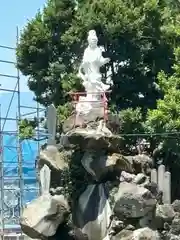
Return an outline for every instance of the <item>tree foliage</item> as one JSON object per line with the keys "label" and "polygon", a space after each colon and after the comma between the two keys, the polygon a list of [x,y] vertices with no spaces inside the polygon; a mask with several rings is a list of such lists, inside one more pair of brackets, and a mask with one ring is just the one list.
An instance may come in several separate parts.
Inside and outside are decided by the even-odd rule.
{"label": "tree foliage", "polygon": [[28,139],[32,138],[32,137],[35,133],[35,127],[36,129],[38,122],[37,124],[37,119],[31,120],[25,119],[21,119],[23,120],[20,120],[18,125],[19,129],[19,136],[21,140]]}
{"label": "tree foliage", "polygon": [[[157,139],[158,142],[163,141],[166,150],[172,149],[171,150],[174,154],[179,155],[180,147],[180,134],[173,134],[180,131],[180,49],[179,47],[175,49],[175,57],[176,61],[173,67],[174,73],[169,76],[163,72],[160,72],[158,76],[159,84],[160,87],[163,92],[164,98],[157,100],[157,109],[149,110],[147,114],[146,127],[147,130],[152,133],[157,133],[155,132],[165,134]],[[172,133],[171,137],[168,133]]]}
{"label": "tree foliage", "polygon": [[71,89],[75,84],[78,88],[78,81],[77,77],[74,81],[71,78],[72,75],[68,76],[68,74],[73,72],[71,61],[72,55],[62,40],[61,41],[62,36],[71,25],[72,20],[74,13],[74,9],[75,5],[73,0],[71,1],[63,0],[65,1],[50,0],[44,8],[43,13],[38,12],[34,19],[28,22],[21,36],[20,43],[17,49],[18,68],[21,70],[24,75],[29,76],[28,86],[35,93],[37,100],[44,105],[47,105],[53,102],[56,106],[60,104],[65,104],[67,96],[67,91]]}
{"label": "tree foliage", "polygon": [[17,48],[18,67],[24,75],[29,77],[28,86],[35,94],[36,100],[45,106],[54,103],[58,110],[59,120],[62,123],[70,113],[69,103],[70,99],[68,91],[83,91],[81,81],[77,76],[77,72],[83,51],[87,44],[87,32],[91,29],[95,29],[99,38],[99,45],[103,46],[105,50],[104,55],[111,58],[110,63],[102,69],[103,79],[110,75],[114,83],[110,99],[110,108],[117,113],[121,122],[120,134],[138,134],[127,138],[127,147],[135,143],[140,134],[151,133],[147,137],[153,147],[151,151],[161,143],[167,159],[174,157],[179,163],[179,134],[167,134],[180,131],[180,122],[179,118],[180,112],[180,51],[178,47],[180,42],[180,8],[176,1],[166,0],[159,1],[155,0],[78,0],[48,0],[42,12],[38,12],[34,18],[27,23],[21,35],[20,42]]}
{"label": "tree foliage", "polygon": [[67,92],[71,90],[78,90],[82,88],[80,81],[76,76],[77,69],[86,43],[87,31],[93,28],[96,30],[99,37],[99,44],[104,46],[106,53],[111,59],[111,61],[104,71],[111,70],[112,79],[114,83],[112,90],[112,102],[119,108],[133,107],[152,108],[156,105],[156,100],[160,95],[155,88],[156,77],[158,72],[162,70],[169,73],[173,62],[173,52],[172,41],[176,43],[176,37],[170,39],[169,21],[173,21],[169,8],[160,3],[156,0],[135,1],[107,0],[80,1],[77,11],[74,0],[50,0],[42,12],[38,12],[34,19],[28,22],[22,33],[19,45],[17,49],[18,65],[23,74],[29,76],[29,88],[34,91],[38,101],[45,105],[53,102],[56,106],[63,104],[68,101],[68,96]]}

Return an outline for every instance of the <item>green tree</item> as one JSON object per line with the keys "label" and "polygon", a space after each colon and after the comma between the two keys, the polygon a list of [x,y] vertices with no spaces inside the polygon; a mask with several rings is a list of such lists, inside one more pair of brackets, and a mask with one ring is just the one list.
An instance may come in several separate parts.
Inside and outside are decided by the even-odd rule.
{"label": "green tree", "polygon": [[53,102],[56,106],[65,103],[67,99],[67,91],[74,88],[78,89],[79,80],[72,75],[74,74],[69,75],[66,73],[73,73],[73,66],[71,62],[73,55],[68,49],[62,40],[62,36],[68,29],[71,25],[75,10],[75,4],[73,0],[65,0],[61,1],[55,0],[49,0],[46,7],[45,6],[42,13],[38,12],[34,19],[30,20],[24,29],[21,35],[20,42],[17,48],[17,55],[18,67],[24,75],[29,76],[28,84],[30,89],[35,93],[36,99],[37,101],[46,106]]}
{"label": "green tree", "polygon": [[[164,4],[159,5],[159,1],[154,0],[148,1],[143,1],[99,0],[93,1],[86,1],[77,12],[76,17],[71,28],[65,34],[63,39],[70,47],[81,43],[86,36],[86,32],[92,28],[96,28],[99,38],[99,44],[105,47],[106,53],[111,59],[111,63],[106,67],[106,71],[111,70],[114,85],[112,88],[112,94],[111,103],[113,103],[121,109],[129,107],[135,108],[138,106],[144,109],[156,107],[156,99],[160,98],[160,93],[156,91],[155,85],[157,73],[162,69],[166,72],[170,72],[173,61],[173,51],[172,42],[167,31],[167,24],[172,21],[172,17],[170,9]],[[76,54],[78,56],[78,47]],[[175,37],[172,41],[176,41]]]}
{"label": "green tree", "polygon": [[68,116],[69,112],[67,108],[69,100],[68,92],[73,91],[82,90],[82,85],[76,74],[83,51],[86,45],[87,31],[93,28],[96,30],[99,37],[99,44],[105,48],[105,54],[111,58],[111,62],[102,71],[104,79],[109,72],[113,80],[112,93],[110,99],[110,105],[115,107],[116,111],[124,110],[123,115],[128,107],[132,109],[126,111],[132,116],[129,112],[136,111],[136,107],[141,108],[142,120],[146,118],[146,110],[155,108],[157,99],[163,96],[162,90],[158,91],[156,81],[158,73],[162,70],[166,73],[172,74],[172,66],[174,63],[174,57],[173,53],[174,47],[179,43],[178,13],[171,9],[171,3],[166,1],[151,0],[144,0],[143,2],[138,0],[90,0],[84,1],[64,0],[48,0],[47,4],[44,8],[42,12],[38,12],[34,19],[30,20],[21,35],[20,42],[17,48],[18,67],[24,75],[29,77],[28,86],[35,94],[37,101],[46,106],[53,102],[58,108],[62,119]]}
{"label": "green tree", "polygon": [[[164,97],[157,101],[157,109],[149,110],[147,115],[146,126],[147,131],[153,133],[161,133],[165,134],[156,138],[157,144],[163,141],[165,149],[167,151],[171,150],[175,154],[180,157],[179,153],[180,149],[180,134],[173,134],[180,131],[180,48],[176,48],[175,52],[175,56],[176,62],[173,67],[174,73],[170,76],[161,71],[158,76],[159,84],[160,89],[163,91]],[[167,133],[172,133],[171,136]]]}
{"label": "green tree", "polygon": [[[102,68],[103,78],[110,74],[114,84],[112,87],[112,93],[110,97],[110,106],[119,116],[121,124],[119,132],[124,134],[131,133],[139,134],[144,132],[158,133],[166,133],[174,131],[180,131],[180,123],[179,119],[180,109],[179,85],[180,63],[179,57],[180,29],[179,21],[180,23],[179,5],[171,0],[143,0],[80,0],[76,1],[72,0],[48,0],[42,12],[38,12],[34,19],[30,20],[22,32],[19,44],[17,48],[17,53],[18,67],[24,75],[29,77],[28,86],[35,94],[36,100],[45,106],[54,103],[57,108],[61,123],[70,113],[68,92],[82,90],[81,80],[77,76],[77,71],[82,55],[83,51],[87,44],[87,32],[91,29],[95,29],[99,38],[99,44],[103,46],[105,50],[104,55],[110,57],[111,61],[106,67]],[[173,157],[179,162],[179,135],[171,137],[167,135],[148,137],[154,147],[163,142],[163,150],[168,161]],[[138,137],[127,137],[128,144],[134,144]],[[175,54],[174,58],[174,49],[176,49]]]}
{"label": "green tree", "polygon": [[[175,63],[173,67],[174,72],[172,75],[168,75],[161,71],[158,76],[158,83],[160,88],[163,92],[164,97],[157,101],[157,108],[152,110],[148,110],[147,119],[145,125],[146,131],[152,133],[152,137],[150,138],[151,144],[156,147],[161,145],[161,149],[157,148],[154,152],[156,153],[155,160],[159,160],[161,158],[162,161],[171,172],[172,174],[172,193],[174,198],[180,197],[179,188],[180,155],[179,153],[180,151],[180,49],[179,47],[175,49]],[[156,134],[154,137],[153,134]]]}
{"label": "green tree", "polygon": [[78,8],[73,0],[49,0],[42,13],[38,12],[34,19],[29,22],[22,33],[19,45],[17,49],[18,67],[24,75],[29,76],[29,87],[35,94],[38,101],[43,104],[47,105],[52,102],[57,106],[66,103],[68,98],[67,93],[70,90],[78,90],[82,88],[80,81],[75,74],[86,43],[86,37],[87,31],[93,28],[96,30],[99,37],[99,44],[104,46],[106,53],[111,59],[110,65],[101,71],[106,75],[108,70],[111,70],[112,79],[114,83],[112,90],[111,103],[113,103],[121,109],[129,107],[135,108],[138,107],[145,109],[154,107],[160,94],[154,88],[157,74],[161,69],[166,72],[170,72],[173,61],[173,50],[171,40],[167,41],[168,35],[166,29],[167,23],[171,22],[172,15],[167,11],[167,7],[155,0],[145,0],[142,4],[142,1],[103,0],[79,1]]}

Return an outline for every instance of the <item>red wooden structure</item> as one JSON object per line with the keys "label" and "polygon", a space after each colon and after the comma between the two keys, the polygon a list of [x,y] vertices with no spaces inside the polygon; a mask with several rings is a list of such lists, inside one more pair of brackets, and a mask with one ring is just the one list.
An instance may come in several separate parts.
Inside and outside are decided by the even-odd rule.
{"label": "red wooden structure", "polygon": [[[106,95],[106,94],[111,92],[112,91],[108,91],[104,92],[91,92],[87,94],[101,94],[101,100],[99,101],[84,101],[82,102],[87,102],[102,103],[104,111],[104,121],[107,121],[108,117],[108,99]],[[79,98],[83,96],[84,97],[85,97],[87,93],[85,92],[69,92],[69,94],[71,97],[73,101],[74,106],[75,104],[75,110],[76,108],[77,103],[78,105],[79,99]]]}

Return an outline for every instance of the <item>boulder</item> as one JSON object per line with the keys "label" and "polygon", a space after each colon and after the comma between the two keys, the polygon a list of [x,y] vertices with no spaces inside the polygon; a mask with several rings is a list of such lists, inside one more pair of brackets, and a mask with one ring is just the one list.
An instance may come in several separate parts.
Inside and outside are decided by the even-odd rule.
{"label": "boulder", "polygon": [[153,165],[153,161],[152,158],[151,158],[147,155],[143,154],[139,154],[137,155],[132,157],[132,159],[134,167],[136,173],[144,173],[145,175],[149,175]]}
{"label": "boulder", "polygon": [[112,223],[111,221],[111,226],[110,233],[109,234],[114,236],[115,235],[120,232],[120,231],[124,229],[125,226],[124,225],[123,221],[118,220],[117,218],[113,218]]}
{"label": "boulder", "polygon": [[180,214],[176,215],[172,222],[171,227],[171,233],[176,235],[180,235],[180,215],[178,215]]}
{"label": "boulder", "polygon": [[20,221],[21,228],[24,233],[31,238],[38,238],[54,236],[59,225],[64,223],[65,222],[70,210],[67,202],[63,195],[58,195],[52,196],[49,194],[45,194],[34,200],[26,206],[23,211]]}
{"label": "boulder", "polygon": [[175,235],[170,233],[169,231],[168,233],[164,234],[163,238],[161,239],[168,240],[180,240],[180,236]]}
{"label": "boulder", "polygon": [[174,217],[175,217],[175,213],[172,206],[169,204],[165,204],[161,205],[157,205],[156,208],[155,217],[157,228],[162,229],[164,228],[164,224],[165,222],[170,223],[171,223]]}
{"label": "boulder", "polygon": [[153,222],[154,218],[154,212],[149,212],[148,214],[143,217],[139,220],[139,225],[141,228],[148,227],[154,227],[154,220]]}
{"label": "boulder", "polygon": [[133,231],[127,230],[123,230],[116,235],[112,237],[112,240],[133,240]]}
{"label": "boulder", "polygon": [[137,184],[141,184],[145,182],[146,180],[146,176],[142,173],[137,174],[134,178],[133,181],[133,182]]}
{"label": "boulder", "polygon": [[73,128],[82,127],[86,127],[88,125],[95,126],[96,128],[98,120],[103,119],[104,117],[104,109],[103,107],[99,107],[97,108],[92,108],[90,112],[88,114],[84,114],[79,116],[78,117],[76,113],[74,113],[67,119],[65,121],[63,125],[63,132],[66,133],[73,129]]}
{"label": "boulder", "polygon": [[133,238],[131,239],[136,240],[143,240],[141,239],[148,240],[159,240],[161,239],[160,236],[158,232],[151,229],[147,227],[143,228],[141,228],[134,231],[133,234]]}
{"label": "boulder", "polygon": [[58,239],[67,240],[88,240],[88,237],[84,234],[82,233],[81,229],[80,229],[69,223],[70,224],[61,224],[58,228],[55,235],[54,234],[53,238],[49,238],[49,239],[54,240],[60,240]]}
{"label": "boulder", "polygon": [[125,228],[125,230],[129,230],[134,231],[135,229],[135,228],[132,224],[128,224]]}
{"label": "boulder", "polygon": [[62,171],[63,169],[68,167],[67,160],[69,158],[68,153],[67,151],[62,151],[60,152],[58,148],[56,146],[52,145],[47,145],[45,149],[41,150],[40,153],[38,164],[40,168],[45,164],[52,170],[53,169],[57,171]]}
{"label": "boulder", "polygon": [[122,170],[131,171],[129,172],[133,171],[132,165],[131,165],[127,159],[123,157],[123,155],[116,153],[110,155],[106,155],[105,153],[100,151],[98,152],[88,150],[90,151],[86,151],[81,161],[85,169],[87,169],[87,166],[91,168],[93,171],[96,177],[96,179],[101,179],[107,175],[110,172],[109,177],[120,176]]}
{"label": "boulder", "polygon": [[[131,163],[121,154],[117,153],[114,153],[110,155],[109,154],[106,162],[107,167],[108,166],[113,166],[113,167],[116,172],[120,174],[122,171],[133,172],[133,167]],[[134,175],[132,174],[131,174],[132,176]]]}
{"label": "boulder", "polygon": [[[94,129],[97,128],[99,120],[103,120],[104,118],[104,107],[102,106],[97,106],[99,107],[92,108],[88,114],[82,114],[78,116],[76,115],[78,114],[74,113],[67,119],[65,121],[63,125],[63,133],[66,133],[70,131],[74,128],[80,127],[83,128],[87,127],[87,125]],[[109,129],[114,133],[118,133],[121,127],[122,123],[118,115],[112,115],[109,111],[108,113],[108,118],[106,122],[108,129]]]}
{"label": "boulder", "polygon": [[158,189],[158,185],[156,183],[152,182],[150,182],[148,181],[145,185],[144,183],[144,187],[148,189],[156,198],[158,198],[160,193]]}
{"label": "boulder", "polygon": [[64,181],[61,181],[65,172],[68,172],[69,168],[68,163],[69,162],[71,158],[72,152],[71,150],[67,151],[63,149],[59,150],[57,146],[51,145],[47,145],[45,148],[40,151],[40,154],[38,162],[38,166],[39,172],[41,169],[45,164],[50,168],[51,172],[51,177],[50,186],[51,188],[55,188],[58,186],[63,186],[61,185],[65,183],[61,183]]}
{"label": "boulder", "polygon": [[64,191],[64,187],[57,187],[55,188],[50,188],[50,190],[49,191],[52,196],[57,195],[62,195]]}
{"label": "boulder", "polygon": [[149,190],[143,187],[137,185],[133,183],[130,183],[122,182],[119,187],[119,189],[115,197],[115,202],[114,211],[115,215],[120,217],[123,216],[127,218],[137,218],[144,217],[146,214],[154,209],[156,205],[156,200]]}
{"label": "boulder", "polygon": [[69,146],[71,148],[79,146],[82,149],[87,149],[85,150],[92,149],[98,151],[104,149],[108,150],[111,152],[119,152],[122,147],[124,139],[120,136],[111,134],[107,131],[107,133],[105,132],[97,131],[97,129],[88,128],[88,127],[86,128],[77,128],[70,130],[72,131],[67,132],[65,136],[67,140],[65,145],[66,149]]}
{"label": "boulder", "polygon": [[172,204],[172,206],[175,212],[179,212],[180,214],[180,200],[175,200]]}
{"label": "boulder", "polygon": [[[134,180],[135,175],[127,172],[126,171],[122,171],[121,173],[120,180],[122,182],[132,182],[133,178]],[[129,162],[128,158],[124,158],[128,161]],[[130,162],[131,166],[132,166],[132,165]],[[133,170],[133,167],[132,168]]]}

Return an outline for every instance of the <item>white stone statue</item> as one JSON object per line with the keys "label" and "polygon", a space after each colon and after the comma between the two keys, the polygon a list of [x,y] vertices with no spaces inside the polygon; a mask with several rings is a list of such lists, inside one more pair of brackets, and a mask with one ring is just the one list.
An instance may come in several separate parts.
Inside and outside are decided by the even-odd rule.
{"label": "white stone statue", "polygon": [[84,112],[82,113],[88,112],[92,107],[92,103],[89,102],[96,102],[101,100],[101,97],[103,93],[107,91],[110,87],[110,85],[106,84],[105,84],[101,81],[102,77],[102,76],[100,72],[100,67],[104,65],[110,61],[110,59],[108,58],[104,58],[102,55],[102,51],[100,47],[98,47],[97,42],[98,44],[98,39],[95,30],[90,30],[88,34],[88,47],[85,49],[82,62],[79,68],[78,76],[83,80],[83,86],[84,86],[87,93],[87,97],[80,97],[79,102],[77,105],[76,110],[78,112]]}

